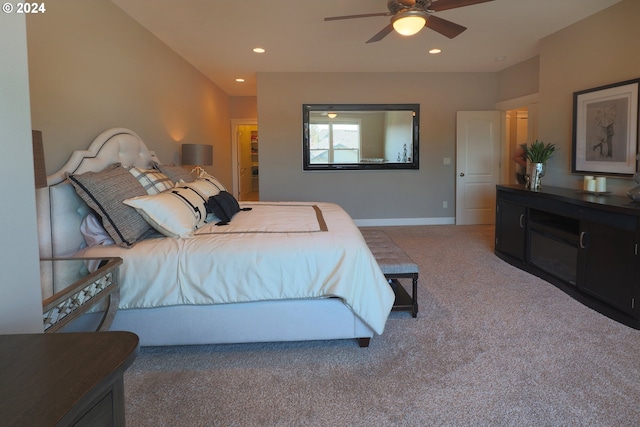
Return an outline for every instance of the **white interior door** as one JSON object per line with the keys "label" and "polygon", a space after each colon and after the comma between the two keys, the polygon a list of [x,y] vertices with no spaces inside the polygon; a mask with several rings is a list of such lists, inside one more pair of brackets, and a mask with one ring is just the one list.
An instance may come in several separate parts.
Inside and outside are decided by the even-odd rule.
{"label": "white interior door", "polygon": [[495,220],[495,187],[499,182],[500,173],[501,111],[463,111],[457,113],[456,156],[456,224],[460,225],[481,224],[493,224]]}

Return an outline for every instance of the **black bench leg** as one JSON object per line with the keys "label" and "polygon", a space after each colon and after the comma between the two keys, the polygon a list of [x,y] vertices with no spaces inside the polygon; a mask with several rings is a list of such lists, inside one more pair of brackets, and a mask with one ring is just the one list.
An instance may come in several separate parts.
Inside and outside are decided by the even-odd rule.
{"label": "black bench leg", "polygon": [[417,275],[414,275],[412,279],[412,303],[413,307],[412,312],[412,316],[413,318],[417,318],[418,311],[417,290],[417,283],[418,279]]}

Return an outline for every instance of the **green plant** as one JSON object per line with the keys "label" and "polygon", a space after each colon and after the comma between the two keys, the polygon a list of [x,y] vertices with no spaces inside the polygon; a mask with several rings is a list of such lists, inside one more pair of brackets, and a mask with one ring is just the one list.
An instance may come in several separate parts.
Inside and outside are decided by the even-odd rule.
{"label": "green plant", "polygon": [[524,145],[525,157],[532,163],[544,163],[551,158],[556,149],[555,145],[550,143],[546,144],[541,141],[535,140],[530,146]]}

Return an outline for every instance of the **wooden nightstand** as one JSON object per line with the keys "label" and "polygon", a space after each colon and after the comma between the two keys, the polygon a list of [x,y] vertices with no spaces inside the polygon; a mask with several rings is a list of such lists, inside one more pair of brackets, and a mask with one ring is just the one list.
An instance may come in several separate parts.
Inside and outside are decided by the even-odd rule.
{"label": "wooden nightstand", "polygon": [[56,258],[40,260],[41,279],[43,292],[43,313],[44,331],[48,333],[58,331],[92,307],[101,302],[105,302],[104,315],[96,330],[102,331],[108,330],[115,316],[119,300],[118,267],[122,262],[122,258],[106,258],[102,259],[86,258]]}
{"label": "wooden nightstand", "polygon": [[0,337],[0,419],[3,426],[88,426],[93,427],[125,425],[123,374],[135,359],[139,351],[139,340],[136,334],[127,332],[79,333],[5,335]]}

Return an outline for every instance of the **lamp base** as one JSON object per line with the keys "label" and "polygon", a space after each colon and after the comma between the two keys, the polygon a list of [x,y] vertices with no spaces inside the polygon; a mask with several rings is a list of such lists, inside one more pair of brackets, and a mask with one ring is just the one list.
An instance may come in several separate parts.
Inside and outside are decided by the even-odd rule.
{"label": "lamp base", "polygon": [[190,173],[193,174],[195,171],[196,177],[200,177],[203,173],[206,173],[204,169],[200,166],[197,166],[193,168]]}

